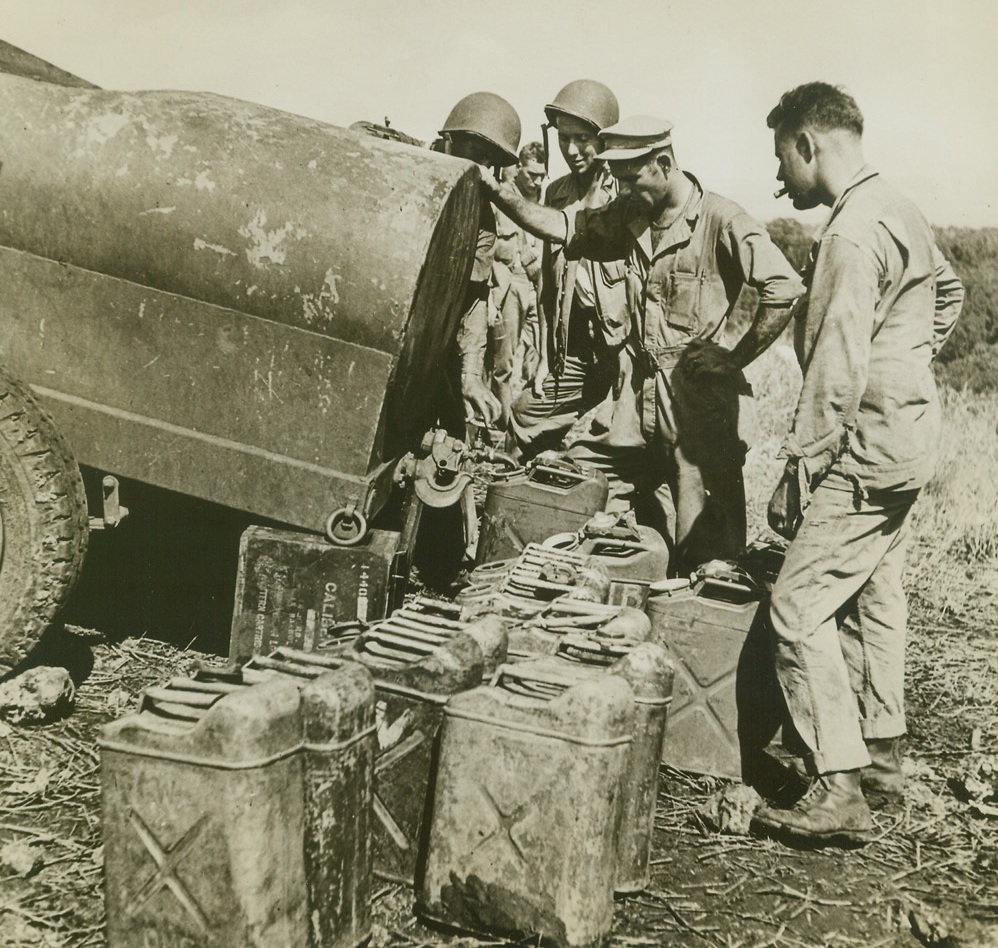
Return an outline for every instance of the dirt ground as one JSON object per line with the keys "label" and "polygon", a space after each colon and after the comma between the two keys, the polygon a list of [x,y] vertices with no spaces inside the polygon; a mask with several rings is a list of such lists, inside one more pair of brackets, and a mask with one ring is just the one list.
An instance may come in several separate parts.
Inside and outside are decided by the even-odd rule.
{"label": "dirt ground", "polygon": [[[618,901],[610,944],[616,948],[659,945],[736,946],[998,946],[998,591],[998,560],[985,563],[951,568],[945,581],[913,588],[907,693],[910,734],[906,748],[907,796],[903,806],[877,813],[877,840],[860,850],[797,851],[771,840],[715,833],[699,811],[724,782],[662,769],[653,853],[653,881],[646,893]],[[128,574],[129,588],[142,590],[142,615],[123,615],[114,603],[93,598],[81,604],[65,629],[49,634],[32,661],[69,667],[78,687],[73,712],[38,728],[0,723],[0,946],[82,947],[104,945],[99,757],[95,741],[98,728],[133,706],[142,688],[192,670],[198,661],[219,658],[186,648],[198,615],[223,615],[232,599],[214,592],[199,606],[188,585],[182,598],[171,584],[158,589],[146,576]],[[399,886],[375,883],[373,948],[496,944],[426,928],[412,914],[411,893]],[[146,628],[150,614],[171,618],[160,633],[137,637],[127,627]],[[240,526],[207,522],[203,529],[237,538]],[[176,557],[166,530],[158,539],[160,557]],[[83,579],[105,590],[117,574]],[[200,638],[197,645],[221,653],[225,644]],[[200,560],[192,565],[198,575],[208,575]]]}

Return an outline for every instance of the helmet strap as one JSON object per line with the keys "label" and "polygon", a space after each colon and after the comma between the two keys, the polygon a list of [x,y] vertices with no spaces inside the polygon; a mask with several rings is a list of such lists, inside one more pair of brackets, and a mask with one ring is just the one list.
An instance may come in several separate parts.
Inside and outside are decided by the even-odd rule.
{"label": "helmet strap", "polygon": [[541,128],[543,145],[543,151],[545,174],[549,174],[550,152],[549,145],[548,130],[555,125],[551,122],[547,122],[542,124]]}

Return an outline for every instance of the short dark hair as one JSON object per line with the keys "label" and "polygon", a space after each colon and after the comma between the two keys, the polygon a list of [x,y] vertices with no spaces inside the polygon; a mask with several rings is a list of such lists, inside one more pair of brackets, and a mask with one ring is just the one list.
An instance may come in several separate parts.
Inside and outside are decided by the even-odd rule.
{"label": "short dark hair", "polygon": [[530,162],[544,163],[544,146],[539,142],[533,141],[525,144],[521,149],[518,156],[519,164],[523,165]]}
{"label": "short dark hair", "polygon": [[767,126],[772,129],[793,133],[807,125],[820,130],[845,129],[861,137],[863,130],[863,116],[854,98],[841,87],[822,82],[810,82],[799,86],[783,94],[778,104],[767,116]]}

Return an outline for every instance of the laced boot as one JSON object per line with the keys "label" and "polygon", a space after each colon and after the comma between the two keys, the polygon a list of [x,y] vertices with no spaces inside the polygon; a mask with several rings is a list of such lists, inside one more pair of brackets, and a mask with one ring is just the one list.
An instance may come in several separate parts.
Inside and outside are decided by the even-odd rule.
{"label": "laced boot", "polygon": [[755,813],[754,822],[765,829],[810,843],[849,846],[861,845],[871,840],[873,829],[872,815],[861,790],[859,770],[826,773],[815,778],[807,792],[791,808],[781,809],[764,805]]}
{"label": "laced boot", "polygon": [[899,803],[903,800],[904,790],[904,776],[902,770],[901,738],[866,740],[866,747],[871,759],[871,764],[861,770],[861,787],[871,806],[876,807]]}

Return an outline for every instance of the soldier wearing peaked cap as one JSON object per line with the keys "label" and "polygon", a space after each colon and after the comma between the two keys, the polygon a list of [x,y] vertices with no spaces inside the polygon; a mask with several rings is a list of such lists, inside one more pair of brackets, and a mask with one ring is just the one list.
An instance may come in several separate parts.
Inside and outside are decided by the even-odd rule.
{"label": "soldier wearing peaked cap", "polygon": [[[563,245],[566,257],[603,261],[626,260],[627,339],[620,351],[615,386],[595,415],[607,424],[591,427],[570,449],[571,456],[602,468],[611,481],[612,508],[633,505],[667,537],[672,549],[671,573],[682,574],[708,559],[731,557],[745,545],[745,507],[742,468],[745,450],[737,431],[738,395],[748,389],[741,370],[774,341],[790,319],[791,306],[804,289],[796,273],[768,236],[766,229],[734,203],[707,190],[676,163],[670,122],[640,115],[602,129],[600,160],[607,162],[620,193],[602,208],[569,207],[562,211],[526,204],[507,188],[484,184],[496,205],[540,237]],[[759,291],[759,306],[749,327],[732,350],[718,342],[745,283]]]}

